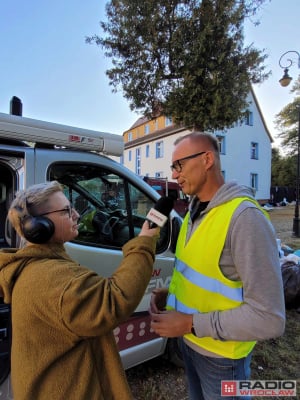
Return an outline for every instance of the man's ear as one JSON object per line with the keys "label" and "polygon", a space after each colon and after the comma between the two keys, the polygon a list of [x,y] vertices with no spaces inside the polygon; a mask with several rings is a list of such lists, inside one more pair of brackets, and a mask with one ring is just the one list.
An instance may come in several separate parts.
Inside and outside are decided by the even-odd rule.
{"label": "man's ear", "polygon": [[207,151],[204,156],[203,159],[205,160],[205,164],[206,170],[210,169],[215,163],[215,153],[212,151]]}

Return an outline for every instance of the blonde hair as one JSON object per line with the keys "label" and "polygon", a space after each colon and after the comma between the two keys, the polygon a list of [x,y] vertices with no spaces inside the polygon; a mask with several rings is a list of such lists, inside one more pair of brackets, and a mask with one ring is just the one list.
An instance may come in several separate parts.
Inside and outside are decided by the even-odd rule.
{"label": "blonde hair", "polygon": [[49,202],[49,197],[53,194],[57,192],[63,191],[63,187],[59,182],[55,181],[51,181],[33,185],[24,190],[18,191],[15,198],[11,204],[8,213],[8,218],[10,222],[18,234],[19,236],[23,237],[21,226],[21,222],[24,217],[29,215],[33,216],[37,216],[43,212],[47,211],[47,206]]}

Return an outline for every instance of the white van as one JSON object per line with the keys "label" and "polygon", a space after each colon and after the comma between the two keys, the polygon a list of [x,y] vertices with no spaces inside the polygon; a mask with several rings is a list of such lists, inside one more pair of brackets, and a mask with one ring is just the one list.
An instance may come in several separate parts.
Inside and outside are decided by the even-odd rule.
{"label": "white van", "polygon": [[[107,156],[120,157],[123,152],[123,136],[77,128],[25,118],[21,116],[0,113],[0,247],[19,247],[19,239],[7,221],[7,211],[16,192],[33,184],[50,180],[56,180],[63,184],[65,194],[80,214],[80,223],[79,236],[71,242],[66,243],[67,252],[81,264],[87,266],[103,276],[110,276],[122,258],[121,246],[131,238],[137,235],[149,209],[154,205],[160,195],[145,182],[126,168]],[[168,286],[173,268],[175,246],[181,220],[176,212],[172,211],[167,224],[162,228],[156,256],[153,274],[143,299],[129,320],[117,328],[114,332],[122,360],[125,369],[129,368],[166,352],[167,340],[159,337],[151,330],[148,310],[151,291],[155,288]],[[10,328],[9,323],[10,309],[0,300],[0,394],[2,399],[10,398],[7,378],[9,371]]]}

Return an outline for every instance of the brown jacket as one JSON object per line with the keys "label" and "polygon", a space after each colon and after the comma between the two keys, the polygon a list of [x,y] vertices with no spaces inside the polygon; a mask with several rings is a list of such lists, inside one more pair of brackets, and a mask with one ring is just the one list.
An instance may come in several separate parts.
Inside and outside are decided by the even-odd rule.
{"label": "brown jacket", "polygon": [[66,253],[63,246],[55,245],[33,245],[17,251],[0,251],[0,290],[4,295],[4,302],[12,304],[12,323],[13,329],[12,352],[12,383],[15,400],[105,400],[116,399],[123,400],[132,399],[113,334],[113,329],[130,316],[142,298],[151,276],[155,250],[155,238],[137,237],[128,242],[123,248],[124,258],[119,267],[110,278],[102,278],[90,270],[77,264]]}

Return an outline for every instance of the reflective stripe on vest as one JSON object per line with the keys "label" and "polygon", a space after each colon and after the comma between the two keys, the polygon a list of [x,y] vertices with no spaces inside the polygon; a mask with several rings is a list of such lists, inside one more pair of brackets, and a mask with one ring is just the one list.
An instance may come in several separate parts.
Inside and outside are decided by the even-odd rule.
{"label": "reflective stripe on vest", "polygon": [[[241,281],[231,281],[223,275],[218,263],[224,247],[227,233],[233,213],[242,202],[247,200],[259,206],[255,200],[244,197],[232,200],[210,210],[205,216],[186,244],[189,214],[187,214],[183,222],[178,239],[176,250],[176,259],[173,273],[169,289],[167,308],[186,313],[205,313],[215,311],[223,311],[238,307],[243,303],[243,286]],[[226,341],[215,340],[209,337],[199,338],[191,334],[186,334],[184,338],[209,351],[228,358],[236,359],[244,357],[251,351],[256,342]]]}

